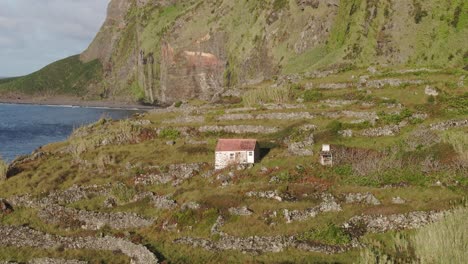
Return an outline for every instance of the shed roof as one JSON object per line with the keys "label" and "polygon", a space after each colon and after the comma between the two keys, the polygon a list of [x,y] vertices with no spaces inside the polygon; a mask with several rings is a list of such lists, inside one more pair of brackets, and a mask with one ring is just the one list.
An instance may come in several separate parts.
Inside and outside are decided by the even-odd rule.
{"label": "shed roof", "polygon": [[217,144],[216,151],[254,151],[256,147],[257,141],[256,139],[219,139]]}

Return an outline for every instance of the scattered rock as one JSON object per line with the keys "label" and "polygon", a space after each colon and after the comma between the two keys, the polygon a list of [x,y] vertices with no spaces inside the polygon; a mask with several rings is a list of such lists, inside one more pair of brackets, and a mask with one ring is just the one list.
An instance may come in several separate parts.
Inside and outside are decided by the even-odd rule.
{"label": "scattered rock", "polygon": [[181,209],[184,210],[190,209],[193,210],[197,210],[202,206],[199,203],[192,201],[188,202],[187,202],[182,205]]}
{"label": "scattered rock", "polygon": [[429,86],[426,86],[425,89],[425,94],[429,96],[438,96],[439,94],[439,92],[435,89]]}
{"label": "scattered rock", "polygon": [[281,194],[277,191],[276,190],[274,191],[251,191],[246,193],[246,196],[249,197],[262,198],[273,199],[278,201],[293,200],[293,196],[292,198],[289,194]]}
{"label": "scattered rock", "polygon": [[229,208],[229,210],[230,214],[234,215],[247,216],[254,214],[252,213],[254,212],[245,206],[237,208]]}
{"label": "scattered rock", "polygon": [[405,200],[398,196],[399,197],[393,197],[392,199],[392,203],[395,204],[405,204],[406,202]]}
{"label": "scattered rock", "polygon": [[103,206],[106,208],[112,208],[116,206],[117,206],[117,202],[115,198],[113,197],[108,197],[108,199],[107,197],[103,203]]}
{"label": "scattered rock", "polygon": [[166,145],[174,146],[176,143],[176,141],[170,140],[171,141],[166,141]]}
{"label": "scattered rock", "polygon": [[350,193],[345,195],[345,202],[349,204],[350,203],[363,203],[371,205],[380,205],[381,203],[373,194],[369,193]]}
{"label": "scattered rock", "polygon": [[353,136],[353,130],[349,129],[345,130],[342,130],[337,133],[343,137],[347,137],[348,138]]}
{"label": "scattered rock", "polygon": [[368,67],[367,71],[372,74],[376,74],[377,72],[376,68],[372,66]]}

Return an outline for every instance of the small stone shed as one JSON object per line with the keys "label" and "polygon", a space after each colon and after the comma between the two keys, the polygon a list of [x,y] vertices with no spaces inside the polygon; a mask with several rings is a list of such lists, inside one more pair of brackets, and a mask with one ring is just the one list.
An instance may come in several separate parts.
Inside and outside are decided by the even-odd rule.
{"label": "small stone shed", "polygon": [[321,165],[326,166],[333,166],[333,154],[332,154],[330,145],[326,144],[322,145],[322,150],[320,153],[320,161]]}
{"label": "small stone shed", "polygon": [[218,170],[225,168],[232,165],[249,164],[253,164],[259,160],[260,156],[260,149],[258,143],[256,139],[219,139],[216,147],[215,158],[215,169]]}

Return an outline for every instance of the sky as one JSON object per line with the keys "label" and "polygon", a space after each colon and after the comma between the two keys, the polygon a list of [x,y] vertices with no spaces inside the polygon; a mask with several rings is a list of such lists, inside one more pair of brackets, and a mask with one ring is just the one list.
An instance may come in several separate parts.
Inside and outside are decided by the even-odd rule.
{"label": "sky", "polygon": [[28,74],[37,70],[57,60],[80,53],[87,48],[103,23],[106,15],[106,10],[109,0],[0,0],[0,77],[10,77]]}

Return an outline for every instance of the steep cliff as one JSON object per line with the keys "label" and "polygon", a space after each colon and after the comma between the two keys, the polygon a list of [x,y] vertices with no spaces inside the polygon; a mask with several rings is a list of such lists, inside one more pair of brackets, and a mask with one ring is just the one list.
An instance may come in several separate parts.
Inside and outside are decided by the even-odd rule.
{"label": "steep cliff", "polygon": [[256,1],[242,0],[237,1],[225,0],[158,1],[154,0],[112,0],[109,5],[107,19],[89,48],[79,58],[84,64],[97,59],[102,63],[103,73],[98,85],[84,87],[89,97],[112,98],[128,98],[150,102],[171,103],[178,100],[193,98],[208,100],[234,86],[255,84],[279,74],[296,73],[319,69],[334,68],[346,69],[371,65],[386,67],[434,67],[439,68],[468,67],[468,44],[465,40],[468,33],[468,3],[463,0],[408,0],[260,0]]}

